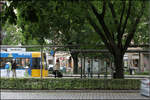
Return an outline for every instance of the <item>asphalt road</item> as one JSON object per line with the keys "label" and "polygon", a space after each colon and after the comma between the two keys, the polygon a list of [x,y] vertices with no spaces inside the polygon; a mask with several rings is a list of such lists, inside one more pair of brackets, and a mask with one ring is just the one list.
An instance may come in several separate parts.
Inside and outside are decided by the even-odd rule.
{"label": "asphalt road", "polygon": [[138,93],[132,92],[128,93],[108,92],[102,92],[104,93],[97,91],[68,91],[63,90],[59,91],[60,90],[56,91],[42,91],[38,90],[40,91],[1,91],[1,100],[8,99],[58,99],[56,100],[61,99],[77,99],[75,100],[84,99],[91,99],[91,100],[95,99],[99,99],[103,100],[106,99],[110,100],[108,99],[117,100],[115,99],[122,100],[147,100],[145,99],[149,100],[150,98],[150,97],[146,97],[141,95],[138,91]]}

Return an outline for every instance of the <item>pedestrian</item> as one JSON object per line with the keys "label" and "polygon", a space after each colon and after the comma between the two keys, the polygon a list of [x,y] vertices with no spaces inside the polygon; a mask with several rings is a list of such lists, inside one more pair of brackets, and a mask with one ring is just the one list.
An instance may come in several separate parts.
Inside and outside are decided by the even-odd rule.
{"label": "pedestrian", "polygon": [[132,68],[130,66],[129,70],[131,76],[132,74]]}
{"label": "pedestrian", "polygon": [[88,60],[88,69],[87,67],[88,74],[88,78],[90,75],[90,71],[91,73],[90,66],[90,60]]}
{"label": "pedestrian", "polygon": [[28,63],[25,67],[24,66],[25,70],[24,76],[27,77],[29,76],[28,71],[30,64]]}
{"label": "pedestrian", "polygon": [[12,67],[12,63],[10,62],[8,62],[9,66],[9,74],[10,74]]}
{"label": "pedestrian", "polygon": [[56,79],[56,76],[57,78],[60,68],[60,63],[58,58],[56,61],[55,67],[54,65],[54,70],[55,74],[54,74]]}
{"label": "pedestrian", "polygon": [[9,71],[10,67],[9,63],[8,61],[5,65],[5,68],[7,72],[6,77],[9,78],[10,74],[10,69]]}
{"label": "pedestrian", "polygon": [[16,69],[17,67],[16,60],[15,60],[12,65],[13,78],[17,77],[16,76]]}

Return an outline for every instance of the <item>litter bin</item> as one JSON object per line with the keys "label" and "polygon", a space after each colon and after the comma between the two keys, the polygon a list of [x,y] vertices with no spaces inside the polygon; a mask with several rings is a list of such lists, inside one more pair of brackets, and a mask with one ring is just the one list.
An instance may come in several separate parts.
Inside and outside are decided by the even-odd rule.
{"label": "litter bin", "polygon": [[148,96],[150,96],[150,79],[145,79],[141,80],[141,90],[140,91],[141,95]]}

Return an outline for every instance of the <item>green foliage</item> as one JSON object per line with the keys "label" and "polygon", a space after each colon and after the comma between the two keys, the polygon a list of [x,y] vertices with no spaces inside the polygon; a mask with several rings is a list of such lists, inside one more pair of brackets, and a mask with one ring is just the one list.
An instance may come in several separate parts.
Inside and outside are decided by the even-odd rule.
{"label": "green foliage", "polygon": [[[16,22],[18,27],[22,28],[23,37],[24,35],[26,41],[27,39],[31,37],[39,41],[39,43],[43,43],[45,39],[52,39],[55,45],[56,44],[65,44],[63,45],[70,44],[83,44],[82,47],[85,44],[92,44],[91,46],[96,43],[100,43],[99,36],[93,32],[90,30],[92,30],[86,21],[86,15],[82,5],[82,2],[74,2],[65,0],[63,1],[52,1],[46,0],[48,1],[38,0],[25,1],[15,0],[11,0],[10,5],[5,9],[4,18],[10,19],[9,18],[5,16],[9,16],[12,17],[10,13],[14,13],[14,9],[18,12],[14,15],[17,16]],[[27,43],[29,42],[25,41],[25,44],[29,44]],[[8,10],[12,10],[9,13]]]}
{"label": "green foliage", "polygon": [[130,75],[131,74],[127,71],[123,73],[126,75]]}
{"label": "green foliage", "polygon": [[149,75],[150,73],[150,72],[146,71],[148,72],[136,72],[135,75]]}
{"label": "green foliage", "polygon": [[137,29],[137,33],[135,35],[133,39],[134,40],[134,44],[140,45],[138,44],[142,45],[143,44],[148,44],[150,40],[149,35],[149,27],[148,20],[144,22],[139,24],[139,28]]}
{"label": "green foliage", "polygon": [[2,32],[2,37],[3,35],[2,44],[5,45],[17,45],[20,44],[18,43],[23,44],[24,40],[24,38],[20,28],[15,25],[12,25],[7,22],[5,25],[4,27],[3,25]]}
{"label": "green foliage", "polygon": [[[103,20],[104,20],[105,24],[112,36],[115,43],[118,44],[118,39],[117,39],[118,34],[121,34],[118,32],[118,28],[120,25],[120,29],[123,33],[123,38],[122,36],[121,41],[121,43],[119,42],[120,45],[122,43],[124,47],[126,39],[128,38],[127,35],[132,32],[130,31],[135,28],[134,27],[133,25],[135,21],[141,12],[143,12],[143,14],[140,19],[141,19],[139,23],[138,28],[136,28],[135,37],[134,35],[135,44],[141,44],[141,41],[143,44],[148,42],[148,32],[147,34],[148,28],[148,24],[143,25],[145,24],[143,23],[148,23],[149,19],[149,16],[147,12],[148,12],[149,8],[149,1],[131,1],[131,8],[129,17],[127,21],[127,25],[124,27],[124,24],[126,19],[129,7],[129,1],[121,1],[119,0],[115,1],[106,1],[106,5],[104,19],[100,19]],[[96,0],[94,1],[89,2],[92,3],[97,10],[97,11],[100,15],[102,13],[103,5],[103,1]],[[96,18],[96,17],[90,8],[89,9],[89,14],[90,14],[93,21],[95,23],[98,25],[99,29],[103,30],[104,29],[100,23],[98,23],[98,18]],[[115,17],[113,17],[113,15],[109,6],[109,3],[112,3],[113,7],[115,14],[114,12]],[[122,23],[123,24],[119,25],[122,12],[123,12],[123,4],[125,4],[124,14],[123,15],[122,19]],[[103,32],[105,33],[102,33],[106,36],[107,40],[109,38],[105,35],[108,33]],[[119,22],[116,24],[115,20]],[[123,32],[123,28],[126,30]],[[140,9],[143,9],[144,7],[144,10],[143,11]],[[145,7],[142,6],[145,5]]]}
{"label": "green foliage", "polygon": [[[135,72],[134,76],[135,75],[149,75],[150,73],[150,72]],[[126,75],[130,75],[129,71],[123,73]]]}
{"label": "green foliage", "polygon": [[74,89],[72,90],[81,89],[91,89],[96,90],[94,89],[102,90],[100,89],[109,90],[132,90],[130,89],[136,90],[140,89],[140,80],[136,79],[103,79],[38,79],[34,78],[28,79],[6,79],[2,78],[0,79],[1,83],[1,89],[9,89],[26,90],[42,90],[40,89],[47,90],[52,90],[63,89],[67,90]]}
{"label": "green foliage", "polygon": [[[7,0],[12,2],[9,2],[9,6],[4,5],[4,10],[2,13],[3,22],[8,20],[11,23],[16,23],[18,27],[21,27],[22,31],[24,34],[25,38],[30,37],[34,38],[40,42],[40,43],[44,41],[44,39],[55,39],[55,41],[63,44],[81,44],[85,49],[84,44],[88,44],[87,48],[96,48],[98,47],[92,44],[102,44],[101,40],[94,31],[91,27],[86,19],[87,15],[86,13],[88,10],[93,20],[94,21],[98,24],[97,18],[94,15],[90,10],[88,4],[90,1],[86,2],[87,3],[80,1],[71,1],[65,0],[61,1],[37,0],[30,0],[26,1],[22,0]],[[119,27],[115,25],[114,19],[112,16],[110,8],[108,6],[108,0],[106,3],[106,7],[105,16],[104,20],[109,28],[110,34],[114,35],[115,41],[116,43],[117,35],[117,27]],[[139,14],[141,7],[142,9],[141,1],[132,1],[131,17],[129,15],[129,19],[124,33],[127,33],[131,30],[132,26],[134,20],[135,22],[135,17]],[[148,41],[148,35],[146,31],[147,31],[147,26],[139,25],[140,29],[138,30],[137,28],[137,32],[135,35],[135,42],[136,44],[138,39],[139,41],[138,43],[143,40],[144,43]],[[116,18],[119,22],[121,15],[123,7],[123,1],[112,1],[116,14]],[[94,5],[98,11],[98,13],[102,13],[103,9],[103,1],[94,0],[96,1],[91,1]],[[127,14],[128,10],[129,1],[126,1],[125,4],[126,5],[125,9],[125,13],[124,13],[122,22],[124,22]],[[144,15],[142,18],[144,22],[147,21],[147,14],[148,8],[146,4],[146,8],[144,11]],[[123,45],[126,39],[125,36],[122,40]],[[123,24],[121,25],[121,29],[122,31]],[[14,10],[18,11],[17,12],[16,15]],[[140,40],[139,38],[139,33],[141,37]],[[142,33],[146,33],[144,35],[144,37]],[[99,27],[100,29],[100,24]]]}
{"label": "green foliage", "polygon": [[[35,45],[39,44],[37,40],[36,39],[31,37],[29,33],[28,35],[26,32],[26,35],[24,34],[23,33],[21,28],[16,25],[9,24],[7,21],[4,26],[2,28],[2,44],[5,45],[20,45],[18,44],[25,45],[30,44],[31,45]],[[38,49],[32,48],[33,50],[38,51]],[[30,52],[31,50],[31,48],[27,48],[29,49]],[[24,36],[27,36],[28,36],[26,40],[26,37]]]}

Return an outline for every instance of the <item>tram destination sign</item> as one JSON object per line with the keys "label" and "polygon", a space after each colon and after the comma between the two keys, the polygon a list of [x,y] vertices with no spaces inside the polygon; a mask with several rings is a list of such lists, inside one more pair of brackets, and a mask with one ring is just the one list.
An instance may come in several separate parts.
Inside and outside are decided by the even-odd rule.
{"label": "tram destination sign", "polygon": [[7,52],[25,52],[26,50],[26,48],[7,48]]}

